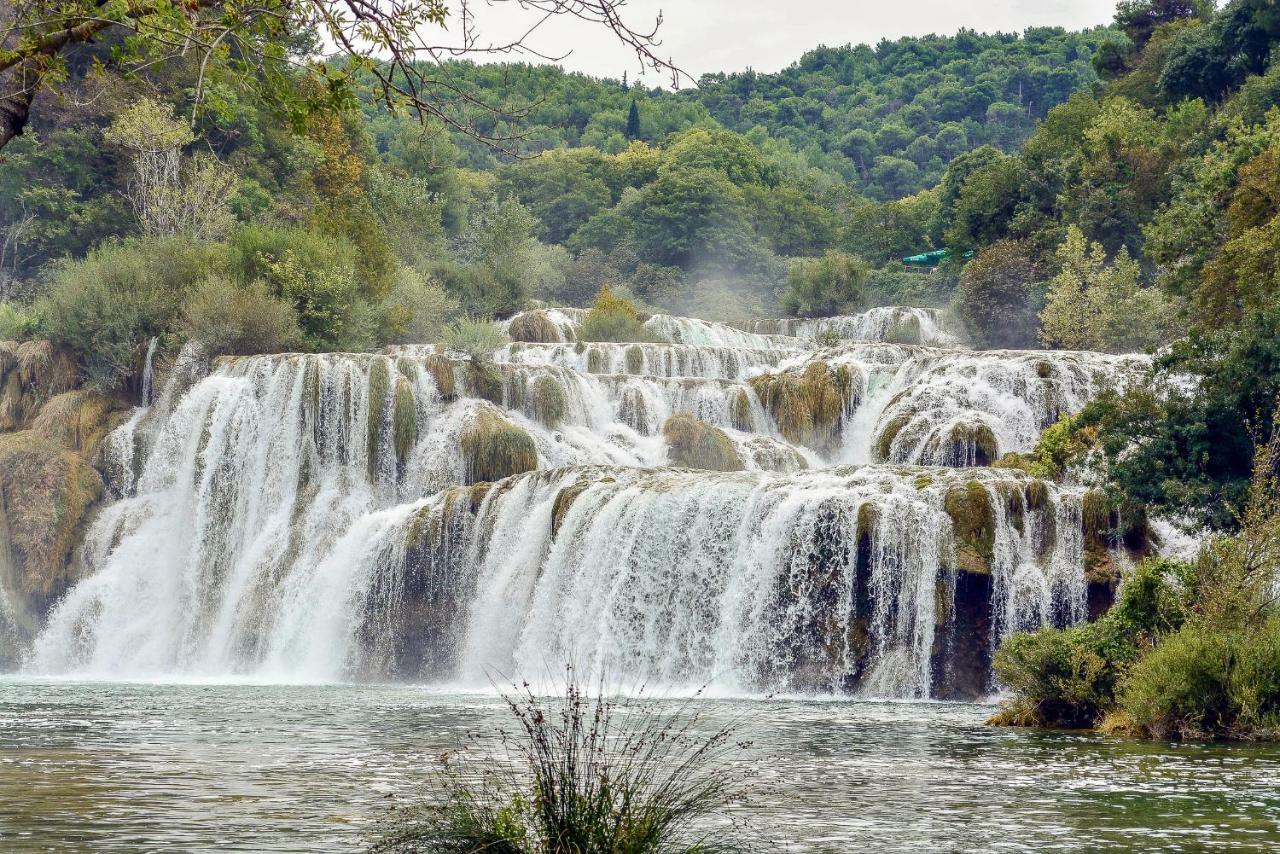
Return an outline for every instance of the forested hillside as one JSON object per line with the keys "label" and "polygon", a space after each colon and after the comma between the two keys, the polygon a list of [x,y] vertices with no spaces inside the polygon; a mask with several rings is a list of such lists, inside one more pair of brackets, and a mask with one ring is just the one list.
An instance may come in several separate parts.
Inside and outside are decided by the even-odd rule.
{"label": "forested hillside", "polygon": [[[450,79],[488,104],[504,108],[499,115],[476,110],[476,126],[486,134],[501,130],[500,115],[522,115],[521,143],[530,150],[583,146],[617,154],[635,139],[658,142],[674,132],[711,120],[747,136],[760,147],[786,153],[876,199],[898,198],[936,184],[950,159],[987,143],[1008,152],[1017,149],[1051,107],[1098,81],[1091,59],[1116,30],[1101,27],[1076,34],[1057,28],[1032,28],[1021,34],[961,32],[954,36],[907,38],[870,45],[816,48],[776,75],[753,72],[703,75],[695,85],[675,93],[617,80],[597,80],[549,66],[456,64],[449,69]],[[491,149],[460,136],[471,166],[488,169],[502,158]]]}

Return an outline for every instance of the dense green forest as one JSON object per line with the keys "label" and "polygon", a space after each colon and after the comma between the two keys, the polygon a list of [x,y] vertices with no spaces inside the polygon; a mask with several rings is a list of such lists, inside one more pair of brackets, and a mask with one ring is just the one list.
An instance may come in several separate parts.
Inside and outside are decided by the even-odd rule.
{"label": "dense green forest", "polygon": [[[826,315],[897,303],[943,306],[975,346],[1155,352],[1151,378],[1122,394],[1108,393],[1047,432],[1035,452],[999,464],[1102,486],[1109,500],[1085,522],[1113,540],[1140,536],[1150,514],[1225,536],[1195,564],[1146,564],[1120,610],[1099,627],[1037,634],[1003,652],[1002,674],[1024,699],[1017,720],[1091,725],[1122,710],[1126,727],[1151,734],[1258,733],[1280,723],[1280,688],[1245,697],[1261,677],[1234,670],[1278,649],[1280,618],[1258,568],[1276,565],[1275,408],[1280,389],[1280,88],[1280,15],[1269,0],[1234,0],[1217,10],[1208,2],[1125,0],[1112,26],[1075,34],[1038,28],[1020,36],[967,33],[814,51],[780,74],[707,75],[689,92],[655,91],[542,66],[453,64],[442,71],[474,100],[474,132],[510,142],[504,152],[465,134],[391,113],[367,96],[335,104],[313,95],[323,83],[305,74],[288,79],[299,112],[215,73],[193,122],[188,99],[202,69],[180,59],[126,78],[110,72],[111,40],[81,48],[58,95],[42,94],[29,129],[5,148],[0,166],[0,339],[40,336],[74,349],[86,380],[107,391],[129,383],[148,339],[200,338],[215,353],[350,349],[471,334],[538,301],[585,307],[604,291],[623,301],[618,313],[663,310],[729,320],[780,313]],[[946,249],[948,259],[928,273],[903,270],[901,256]]]}

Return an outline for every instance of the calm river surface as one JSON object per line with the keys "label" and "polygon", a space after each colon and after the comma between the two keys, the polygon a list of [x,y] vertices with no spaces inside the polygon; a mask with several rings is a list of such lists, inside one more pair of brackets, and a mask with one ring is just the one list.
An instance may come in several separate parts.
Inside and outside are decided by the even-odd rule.
{"label": "calm river surface", "polygon": [[[414,796],[431,755],[460,743],[464,733],[505,721],[497,697],[432,693],[429,689],[394,686],[288,686],[55,683],[11,679],[0,681],[0,851],[360,851],[390,805]],[[982,726],[991,709],[980,705],[759,700],[716,702],[711,717],[741,716],[764,762],[752,811],[756,825],[793,851],[1276,850],[1280,843],[1280,748],[1147,745],[1082,735],[1015,731]]]}

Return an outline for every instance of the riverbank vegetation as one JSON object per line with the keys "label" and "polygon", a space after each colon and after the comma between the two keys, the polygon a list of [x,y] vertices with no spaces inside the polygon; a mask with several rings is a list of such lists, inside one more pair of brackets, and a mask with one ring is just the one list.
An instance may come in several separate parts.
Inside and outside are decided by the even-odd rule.
{"label": "riverbank vegetation", "polygon": [[1051,628],[1012,637],[998,651],[994,667],[1003,684],[1015,693],[994,720],[1006,724],[1066,727],[1095,727],[1107,732],[1163,739],[1275,739],[1280,736],[1280,584],[1280,439],[1258,450],[1247,502],[1238,519],[1238,533],[1211,539],[1188,563],[1152,558],[1138,565],[1125,580],[1116,604],[1096,622],[1064,629]]}
{"label": "riverbank vegetation", "polygon": [[562,695],[545,698],[528,686],[510,688],[502,697],[513,719],[513,730],[501,729],[494,737],[478,737],[461,749],[441,755],[431,777],[427,802],[403,809],[372,850],[391,852],[503,852],[507,854],[645,854],[649,852],[747,852],[763,847],[738,836],[738,829],[725,810],[740,803],[752,771],[740,754],[749,746],[736,739],[734,726],[714,726],[704,721],[695,701],[676,701],[669,707],[642,696],[608,697],[602,689],[589,690],[570,671]]}

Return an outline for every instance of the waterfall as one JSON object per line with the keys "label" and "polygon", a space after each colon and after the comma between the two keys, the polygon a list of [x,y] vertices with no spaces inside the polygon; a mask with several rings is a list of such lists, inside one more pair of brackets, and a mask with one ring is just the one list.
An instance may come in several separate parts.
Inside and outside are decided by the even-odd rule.
{"label": "waterfall", "polygon": [[[411,344],[372,354],[289,354],[204,360],[193,347],[183,351],[149,407],[139,409],[103,443],[103,468],[113,500],[99,511],[80,548],[84,576],[50,612],[24,666],[32,672],[122,677],[235,677],[314,681],[392,678],[484,684],[488,672],[537,672],[568,657],[599,673],[680,688],[708,685],[732,694],[783,691],[905,696],[972,696],[987,690],[991,650],[1010,631],[1085,619],[1089,584],[1080,492],[987,466],[1003,453],[1031,449],[1041,428],[1139,371],[1143,358],[1060,352],[980,352],[868,340],[818,350],[815,323],[757,324],[761,332],[657,314],[647,324],[671,343],[615,344],[572,341],[584,312],[552,310],[537,331],[561,341],[512,343],[480,363]],[[731,472],[675,468],[676,449],[663,427],[677,413],[692,414]],[[857,322],[868,338],[909,316],[936,341],[942,333],[932,315],[906,309],[872,313]],[[682,466],[711,463],[698,449],[681,451]]]}

